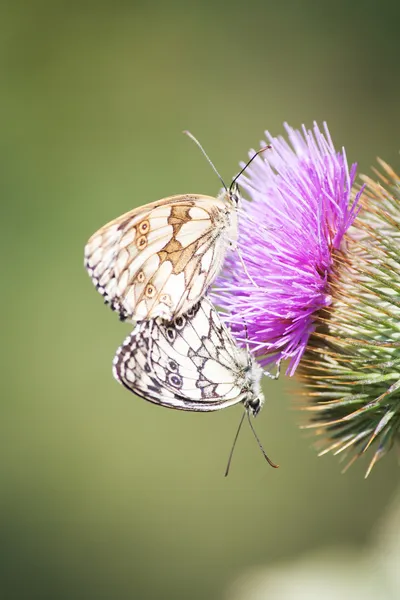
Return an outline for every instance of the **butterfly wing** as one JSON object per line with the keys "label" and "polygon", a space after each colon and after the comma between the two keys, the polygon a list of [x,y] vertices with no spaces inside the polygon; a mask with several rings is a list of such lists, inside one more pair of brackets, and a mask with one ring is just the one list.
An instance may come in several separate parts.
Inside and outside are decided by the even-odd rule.
{"label": "butterfly wing", "polygon": [[121,318],[137,321],[162,317],[169,320],[184,313],[201,298],[221,268],[230,234],[232,210],[220,199],[198,195],[182,195],[171,197],[134,210],[105,225],[90,238],[85,249],[85,265],[93,282],[108,304],[120,314]]}
{"label": "butterfly wing", "polygon": [[221,409],[247,400],[252,391],[249,385],[248,373],[250,366],[248,354],[238,347],[213,306],[207,299],[203,298],[189,312],[169,323],[161,319],[140,322],[118,350],[114,359],[113,371],[115,378],[129,390],[151,402],[172,408],[191,411],[212,411]]}

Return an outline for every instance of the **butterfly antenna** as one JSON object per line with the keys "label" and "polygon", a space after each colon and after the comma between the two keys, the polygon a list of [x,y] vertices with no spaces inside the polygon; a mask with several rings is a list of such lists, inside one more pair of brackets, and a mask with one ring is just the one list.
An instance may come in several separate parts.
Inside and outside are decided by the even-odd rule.
{"label": "butterfly antenna", "polygon": [[244,412],[242,416],[235,436],[229,456],[227,465],[225,473],[225,477],[227,477],[229,473],[231,463],[234,451],[239,435],[242,425],[243,424],[246,412]]}
{"label": "butterfly antenna", "polygon": [[264,457],[267,461],[270,466],[274,468],[279,468],[279,465],[273,463],[266,453],[257,435],[253,425],[251,421],[249,410],[246,410],[247,415],[249,424],[253,434]]}
{"label": "butterfly antenna", "polygon": [[220,180],[225,190],[228,191],[228,189],[224,181],[214,165],[202,146],[198,140],[189,131],[185,130],[182,132],[185,134],[198,146],[205,157]]}
{"label": "butterfly antenna", "polygon": [[256,152],[255,153],[248,161],[245,165],[235,177],[232,182],[230,186],[231,189],[233,185],[253,161],[256,157],[268,149],[271,149],[272,147],[271,145],[267,145]]}

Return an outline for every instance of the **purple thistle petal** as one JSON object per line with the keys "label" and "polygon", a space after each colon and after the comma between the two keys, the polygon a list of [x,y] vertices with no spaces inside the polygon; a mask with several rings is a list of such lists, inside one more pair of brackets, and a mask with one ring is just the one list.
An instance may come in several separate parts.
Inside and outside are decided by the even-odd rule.
{"label": "purple thistle petal", "polygon": [[333,264],[333,252],[341,248],[343,237],[358,213],[359,192],[352,203],[352,187],[356,173],[356,164],[349,170],[344,149],[336,153],[326,125],[323,134],[315,123],[312,131],[303,127],[301,132],[284,124],[290,144],[282,137],[274,138],[266,131],[267,143],[273,147],[256,159],[240,179],[240,184],[251,200],[243,200],[240,222],[238,248],[250,276],[260,288],[255,287],[244,271],[235,251],[230,254],[213,290],[213,300],[227,312],[226,317],[233,331],[243,340],[245,323],[251,348],[264,365],[283,359],[290,359],[288,374],[293,375],[312,334],[316,313],[331,303],[329,278]]}

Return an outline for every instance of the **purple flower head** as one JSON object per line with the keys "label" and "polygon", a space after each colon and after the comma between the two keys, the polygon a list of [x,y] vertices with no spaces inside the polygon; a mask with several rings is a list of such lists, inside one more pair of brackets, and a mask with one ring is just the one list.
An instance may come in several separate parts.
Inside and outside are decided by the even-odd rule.
{"label": "purple flower head", "polygon": [[315,123],[312,130],[295,130],[285,124],[289,143],[282,137],[274,138],[266,131],[267,141],[272,147],[255,160],[240,178],[240,184],[251,200],[243,200],[240,222],[238,247],[248,274],[244,270],[237,252],[231,252],[213,291],[213,300],[229,313],[225,316],[233,331],[243,341],[245,327],[251,349],[265,365],[283,359],[290,359],[288,372],[291,376],[296,369],[315,325],[315,318],[318,312],[331,303],[329,280],[333,265],[333,253],[343,247],[343,236],[357,215],[360,191],[352,202],[352,187],[356,172],[356,164],[349,171],[344,150],[336,153],[326,125],[322,133]]}

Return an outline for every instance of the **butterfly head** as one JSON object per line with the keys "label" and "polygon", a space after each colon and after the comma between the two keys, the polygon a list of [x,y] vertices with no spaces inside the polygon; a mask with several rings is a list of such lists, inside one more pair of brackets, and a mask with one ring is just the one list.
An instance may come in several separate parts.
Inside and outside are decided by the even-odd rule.
{"label": "butterfly head", "polygon": [[233,181],[229,188],[223,187],[218,197],[221,200],[226,204],[228,208],[228,212],[239,208],[241,203],[242,198],[240,189],[236,181]]}
{"label": "butterfly head", "polygon": [[227,190],[227,194],[232,205],[236,208],[240,207],[241,199],[241,194],[239,186],[236,181],[235,179],[230,186],[228,192]]}
{"label": "butterfly head", "polygon": [[261,409],[264,402],[264,397],[261,391],[257,396],[254,396],[248,399],[245,404],[245,408],[250,412],[251,412],[254,417],[257,416]]}

